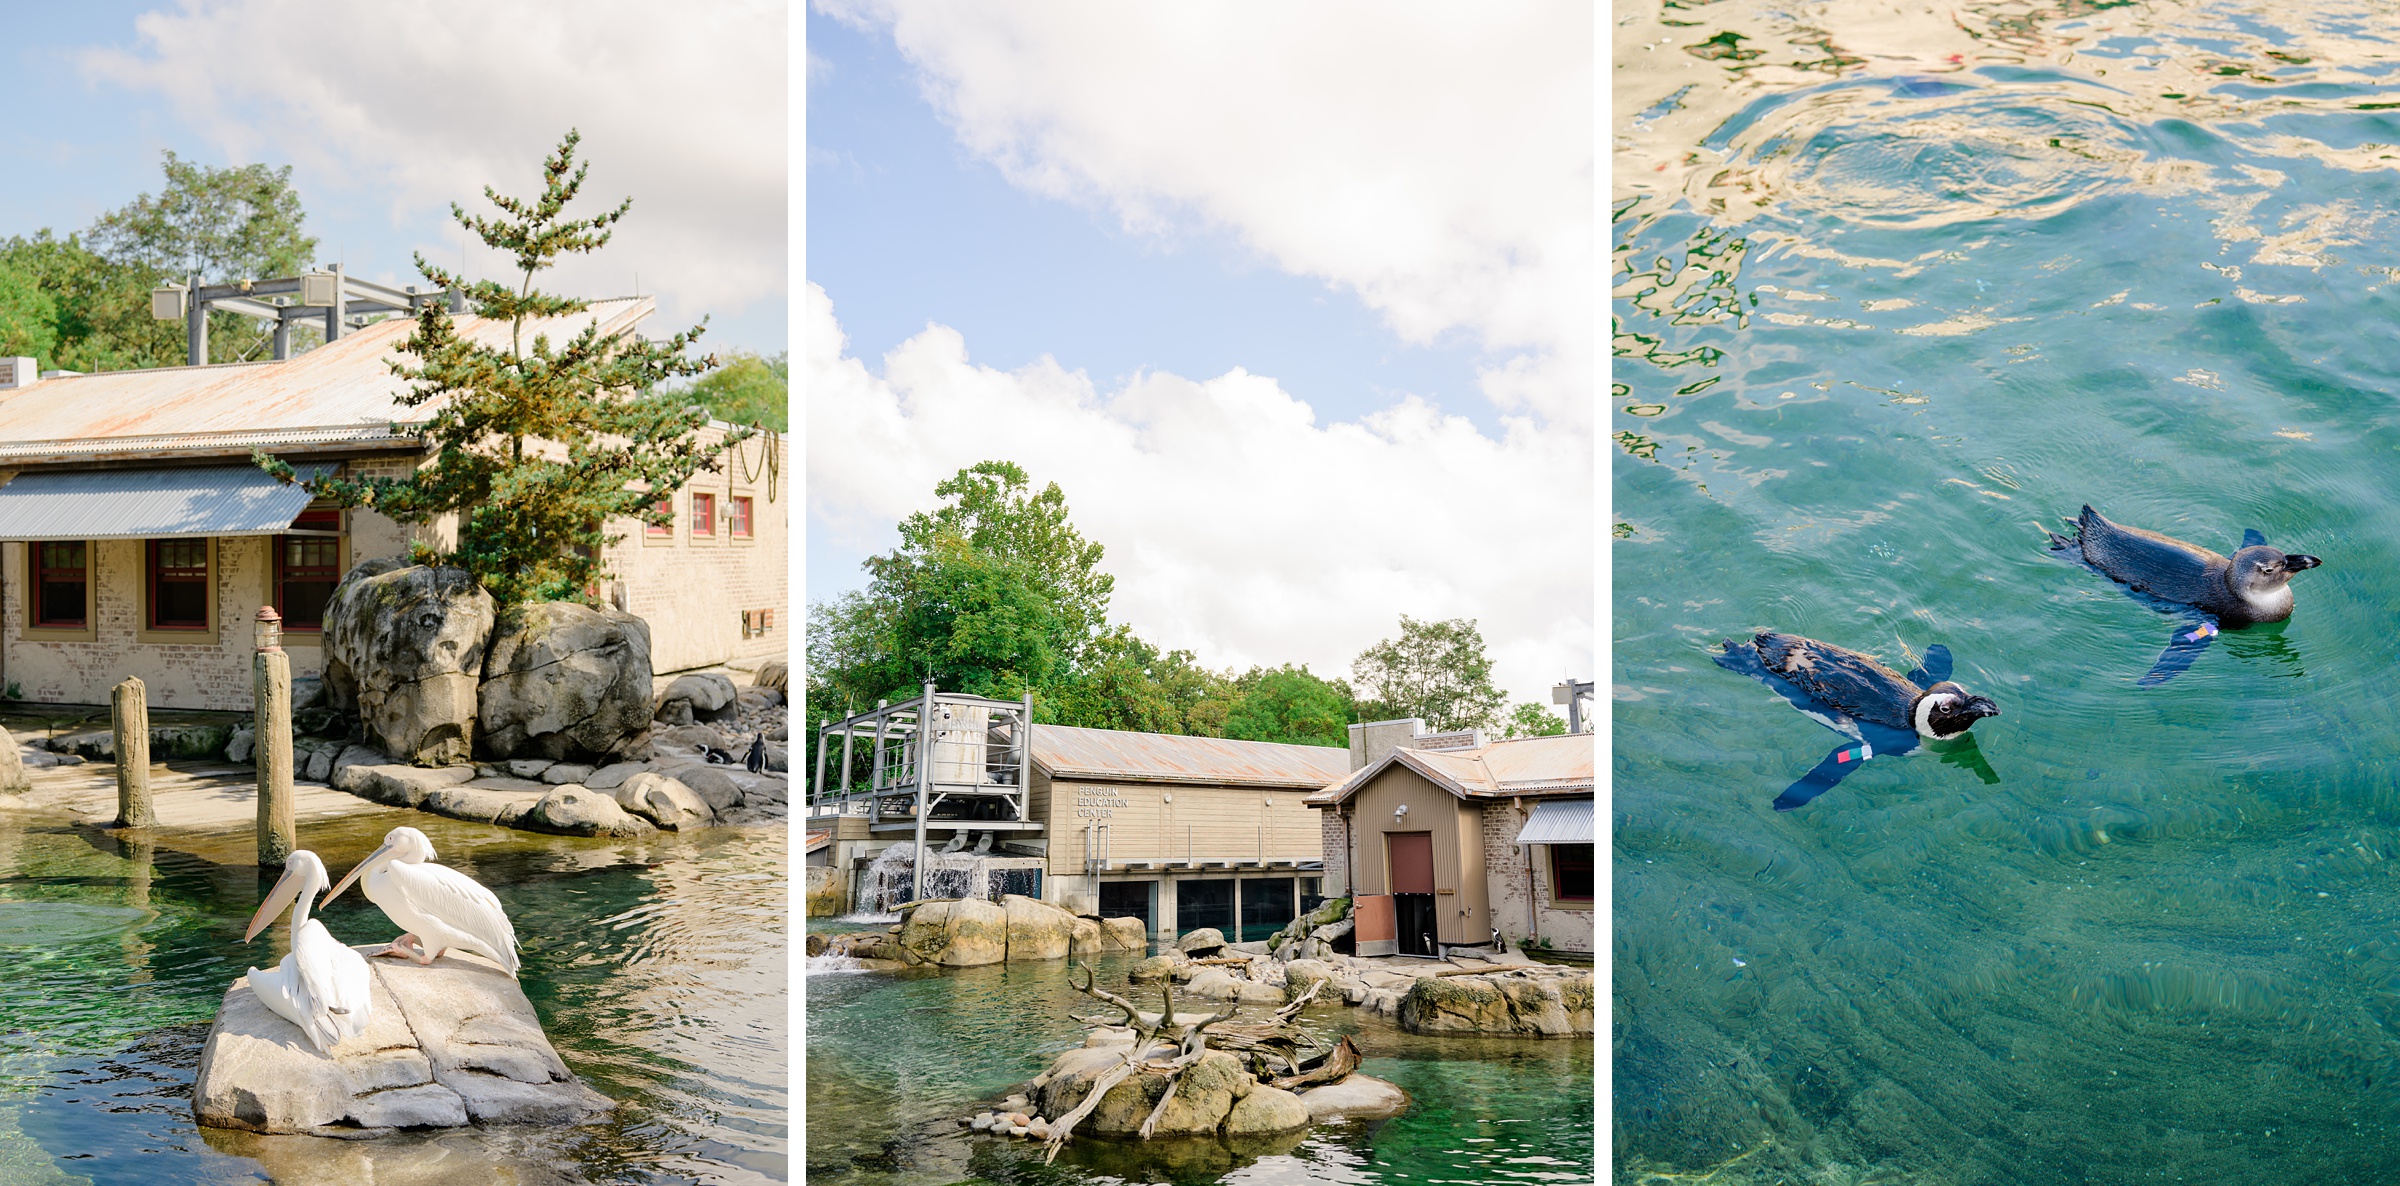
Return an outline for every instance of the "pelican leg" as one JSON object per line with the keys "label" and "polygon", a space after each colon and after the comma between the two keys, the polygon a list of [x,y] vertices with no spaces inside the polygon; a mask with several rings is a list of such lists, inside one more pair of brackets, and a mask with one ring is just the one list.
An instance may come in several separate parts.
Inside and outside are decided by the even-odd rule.
{"label": "pelican leg", "polygon": [[390,955],[402,956],[422,965],[431,963],[431,957],[425,955],[422,942],[412,933],[405,933],[395,939],[382,951],[375,953],[379,956]]}

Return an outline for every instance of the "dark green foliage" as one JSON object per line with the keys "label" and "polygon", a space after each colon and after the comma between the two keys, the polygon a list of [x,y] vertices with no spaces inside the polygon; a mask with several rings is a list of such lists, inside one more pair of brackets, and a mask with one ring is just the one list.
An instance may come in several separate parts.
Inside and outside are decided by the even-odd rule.
{"label": "dark green foliage", "polygon": [[186,162],[170,151],[163,153],[167,183],[157,195],[146,194],[96,220],[85,237],[98,255],[145,275],[181,279],[197,274],[207,283],[289,276],[307,269],[318,242],[300,231],[305,214],[289,182],[290,166],[271,169],[261,163],[217,169]]}
{"label": "dark green foliage", "polygon": [[1567,721],[1540,704],[1528,702],[1516,705],[1506,719],[1503,734],[1504,739],[1559,735],[1566,733]]}
{"label": "dark green foliage", "polygon": [[720,367],[697,380],[688,388],[688,397],[708,409],[713,418],[730,424],[754,425],[778,432],[788,431],[789,407],[789,378],[788,355],[783,353],[767,356],[748,353],[736,353],[719,359]]}
{"label": "dark green foliage", "polygon": [[1333,746],[1348,745],[1348,726],[1358,720],[1357,705],[1346,681],[1319,679],[1303,666],[1287,665],[1276,669],[1256,668],[1236,682],[1241,694],[1225,719],[1222,736],[1243,740]]}
{"label": "dark green foliage", "polygon": [[1191,651],[1163,651],[1133,635],[1129,627],[1120,625],[1093,641],[1082,663],[1037,701],[1037,718],[1075,726],[1186,735],[1222,736],[1230,699],[1229,678],[1198,666]]}
{"label": "dark green foliage", "polygon": [[[528,322],[585,311],[587,302],[535,290],[532,277],[565,254],[595,252],[631,202],[586,219],[563,218],[587,171],[573,160],[579,136],[571,130],[544,165],[542,195],[525,201],[484,189],[501,217],[471,216],[454,203],[454,218],[491,246],[513,255],[520,275],[515,286],[489,280],[468,282],[418,257],[417,268],[435,287],[462,291],[479,316],[511,325],[506,347],[485,346],[463,336],[441,301],[425,303],[402,350],[419,361],[391,365],[412,386],[398,398],[405,406],[434,409],[422,431],[435,451],[433,463],[406,478],[325,479],[309,484],[313,493],[347,506],[367,506],[401,523],[417,523],[453,511],[460,516],[457,546],[446,553],[420,547],[419,560],[466,568],[502,603],[585,599],[605,572],[599,551],[622,538],[603,531],[611,518],[666,523],[653,492],[678,488],[751,432],[739,429],[714,446],[699,437],[707,411],[662,384],[703,373],[713,362],[684,355],[701,326],[655,343],[630,332],[606,337],[592,324],[561,345],[538,331],[527,341]],[[258,464],[290,481],[291,467],[262,453]]]}
{"label": "dark green foliage", "polygon": [[1362,651],[1353,664],[1352,675],[1368,719],[1422,718],[1435,731],[1494,727],[1505,698],[1491,682],[1491,664],[1475,620],[1421,621],[1402,615],[1400,638],[1384,640]]}

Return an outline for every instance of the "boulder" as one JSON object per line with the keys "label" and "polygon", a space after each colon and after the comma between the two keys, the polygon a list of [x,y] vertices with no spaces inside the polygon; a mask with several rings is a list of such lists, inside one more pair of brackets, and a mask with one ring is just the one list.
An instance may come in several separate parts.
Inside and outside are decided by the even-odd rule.
{"label": "boulder", "polygon": [[574,784],[553,789],[526,810],[512,826],[565,835],[631,837],[654,831],[649,822],[631,815],[610,795]]}
{"label": "boulder", "polygon": [[1289,1132],[1304,1128],[1313,1122],[1312,1109],[1292,1092],[1266,1085],[1256,1085],[1231,1107],[1221,1127],[1226,1136],[1260,1136]]}
{"label": "boulder", "polygon": [[620,762],[601,767],[579,782],[595,790],[612,790],[620,786],[635,774],[647,772],[649,767],[643,763],[631,762]]}
{"label": "boulder", "polygon": [[[1333,968],[1321,962],[1306,959],[1292,961],[1284,965],[1284,991],[1286,1000],[1294,1000],[1305,994],[1311,985],[1323,981],[1335,979]],[[1334,987],[1330,985],[1318,994],[1319,1000],[1330,1001],[1336,998]]]}
{"label": "boulder", "polygon": [[326,782],[330,777],[336,760],[342,747],[337,744],[326,744],[306,751],[305,761],[296,763],[300,766],[299,776],[313,782]]}
{"label": "boulder", "polygon": [[754,715],[784,705],[784,693],[770,689],[745,688],[739,690],[736,697],[737,715]]}
{"label": "boulder", "polygon": [[685,723],[654,730],[653,735],[654,748],[661,753],[687,759],[699,757],[708,749],[729,753],[736,746],[733,739],[711,726]]}
{"label": "boulder", "polygon": [[329,706],[357,717],[369,740],[385,753],[415,765],[437,766],[470,760],[474,749],[479,689],[496,609],[492,598],[465,569],[422,566],[388,568],[388,561],[358,565],[335,589],[323,614],[324,685]]}
{"label": "boulder", "polygon": [[[1133,984],[1157,984],[1168,980],[1178,962],[1165,952],[1138,962],[1128,973],[1129,982]],[[1173,955],[1182,955],[1179,951]]]}
{"label": "boulder", "polygon": [[500,763],[500,767],[511,777],[532,780],[540,779],[543,774],[556,763],[548,759],[535,758],[531,759],[512,759]]}
{"label": "boulder", "polygon": [[1011,961],[1058,959],[1069,956],[1075,935],[1076,916],[1056,906],[1024,895],[1003,895],[1001,905],[1006,921],[1006,958]]}
{"label": "boulder", "polygon": [[[1398,1018],[1401,1027],[1413,1033],[1494,1036],[1558,1037],[1590,1036],[1593,1028],[1588,1004],[1580,1023],[1568,1013],[1561,978],[1502,974],[1489,976],[1430,977],[1417,979],[1399,1003]],[[1563,979],[1583,981],[1579,992],[1589,1001],[1589,975]]]}
{"label": "boulder", "polygon": [[1205,957],[1215,953],[1227,945],[1221,931],[1216,928],[1202,928],[1182,935],[1175,943],[1176,948],[1188,954],[1198,957]]}
{"label": "boulder", "polygon": [[1097,919],[1081,916],[1074,916],[1072,924],[1071,949],[1073,954],[1079,955],[1113,949],[1106,940]]}
{"label": "boulder", "polygon": [[682,831],[705,827],[714,822],[714,811],[693,790],[678,780],[645,771],[633,775],[612,790],[602,793],[610,795],[626,810],[668,831]]}
{"label": "boulder", "polygon": [[576,1123],[615,1106],[569,1073],[543,1033],[537,1017],[516,981],[487,961],[453,952],[429,965],[372,959],[374,1015],[363,1034],[321,1054],[289,1022],[267,1008],[243,976],[228,989],[202,1052],[192,1095],[194,1116],[203,1126],[259,1132],[357,1136],[406,1127],[447,1127],[467,1124]]}
{"label": "boulder", "polygon": [[1315,1121],[1322,1122],[1345,1119],[1381,1119],[1397,1115],[1407,1107],[1410,1098],[1404,1090],[1390,1082],[1354,1072],[1337,1083],[1314,1087],[1300,1092],[1299,1098]]}
{"label": "boulder", "polygon": [[925,901],[914,907],[903,920],[898,944],[927,962],[952,967],[976,966],[1003,962],[1007,957],[1008,916],[1001,906],[974,898]]}
{"label": "boulder", "polygon": [[30,790],[32,785],[17,744],[8,734],[4,728],[0,728],[0,793],[19,794]]}
{"label": "boulder", "polygon": [[714,812],[722,813],[745,802],[746,795],[739,768],[688,760],[658,764],[657,773],[689,787]]}
{"label": "boulder", "polygon": [[236,729],[229,741],[224,754],[225,759],[229,762],[239,764],[249,764],[255,748],[255,731],[247,725]]}
{"label": "boulder", "polygon": [[540,780],[549,785],[563,785],[571,783],[579,783],[589,786],[588,780],[596,771],[593,766],[562,762],[550,766],[540,774]]}
{"label": "boulder", "polygon": [[[832,917],[843,913],[848,909],[846,878],[842,877],[843,870],[821,865],[804,865],[805,917]],[[823,936],[812,932],[808,937],[812,955],[821,953]]]}
{"label": "boulder", "polygon": [[[416,808],[431,794],[444,789],[463,785],[475,776],[471,767],[447,767],[432,769],[393,763],[370,765],[363,761],[344,765],[359,748],[351,747],[336,760],[331,784],[337,789],[388,805]],[[381,760],[382,755],[369,752],[370,756]]]}
{"label": "boulder", "polygon": [[1119,949],[1129,951],[1145,951],[1150,943],[1147,924],[1139,917],[1116,917],[1099,920],[1104,936],[1104,941],[1111,942]]}
{"label": "boulder", "polygon": [[[714,672],[689,674],[678,677],[658,696],[653,713],[656,719],[673,724],[688,724],[692,720],[712,720],[729,718],[736,714],[737,690],[729,676]],[[685,707],[680,710],[672,708],[679,703]]]}
{"label": "boulder", "polygon": [[1209,999],[1226,1000],[1239,999],[1242,982],[1222,967],[1206,967],[1197,970],[1185,985],[1185,990],[1189,995]]}
{"label": "boulder", "polygon": [[651,708],[651,634],[647,621],[616,609],[596,609],[570,601],[512,606],[495,625],[479,691],[480,748],[490,756],[580,761],[646,757]]}
{"label": "boulder", "polygon": [[788,694],[788,666],[784,660],[771,660],[762,664],[753,679],[753,687],[767,688]]}

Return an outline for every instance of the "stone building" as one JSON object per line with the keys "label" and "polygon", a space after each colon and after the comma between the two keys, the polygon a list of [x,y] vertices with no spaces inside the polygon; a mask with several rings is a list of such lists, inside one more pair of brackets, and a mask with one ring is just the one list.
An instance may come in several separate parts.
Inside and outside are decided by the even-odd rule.
{"label": "stone building", "polygon": [[[404,474],[427,460],[422,411],[397,402],[404,385],[388,368],[413,324],[399,316],[364,326],[290,359],[75,375],[35,375],[30,359],[0,359],[0,688],[23,700],[104,704],[111,686],[129,674],[144,678],[153,707],[243,710],[251,705],[251,619],[262,604],[278,607],[296,676],[321,671],[320,616],[333,584],[358,561],[406,554],[412,542],[448,543],[454,521],[406,527],[370,510],[313,505],[302,488],[277,484],[250,460],[255,450],[281,457],[306,474]],[[665,529],[626,519],[605,556],[612,576],[601,596],[650,622],[654,669],[663,673],[785,652],[788,514],[793,489],[783,440],[762,435],[740,445],[670,498],[676,521]],[[595,322],[603,333],[634,332],[655,307],[648,297],[595,302],[586,313],[539,327],[557,341]],[[508,325],[462,314],[458,331],[490,344],[507,341]]]}
{"label": "stone building", "polygon": [[1580,733],[1486,743],[1478,732],[1428,734],[1412,719],[1351,726],[1350,775],[1306,800],[1321,816],[1327,895],[1353,894],[1358,953],[1435,955],[1454,947],[1489,947],[1496,931],[1508,944],[1588,955],[1595,951],[1594,762],[1592,734]]}

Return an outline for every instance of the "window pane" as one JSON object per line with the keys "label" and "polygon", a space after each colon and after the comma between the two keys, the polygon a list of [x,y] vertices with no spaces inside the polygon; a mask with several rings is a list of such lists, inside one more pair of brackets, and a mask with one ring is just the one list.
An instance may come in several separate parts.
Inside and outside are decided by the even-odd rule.
{"label": "window pane", "polygon": [[312,580],[287,580],[283,586],[283,603],[279,608],[285,629],[320,629],[323,623],[324,609],[337,582],[330,579]]}
{"label": "window pane", "polygon": [[672,498],[663,498],[653,504],[653,509],[668,516],[668,522],[661,524],[649,523],[645,525],[646,534],[653,536],[672,536],[674,532],[672,518],[674,511]]}
{"label": "window pane", "polygon": [[1222,932],[1234,929],[1234,883],[1232,879],[1181,880],[1176,884],[1177,902],[1177,924],[1180,934],[1206,928],[1216,928]]}
{"label": "window pane", "polygon": [[162,579],[158,581],[155,597],[153,625],[160,628],[206,628],[207,592],[205,582]]}
{"label": "window pane", "polygon": [[1593,873],[1594,845],[1584,844],[1552,845],[1554,878],[1553,885],[1553,897],[1562,900],[1588,901],[1593,899]]}
{"label": "window pane", "polygon": [[50,541],[35,544],[33,548],[36,586],[35,625],[80,628],[87,624],[86,544],[81,541]]}
{"label": "window pane", "polygon": [[1274,879],[1245,879],[1241,886],[1241,934],[1231,940],[1237,942],[1251,942],[1263,940],[1293,921],[1296,916],[1294,909],[1294,885],[1292,879],[1278,878]]}
{"label": "window pane", "polygon": [[749,537],[752,533],[751,521],[752,499],[746,496],[734,496],[729,499],[728,510],[729,533],[736,537]]}
{"label": "window pane", "polygon": [[691,497],[691,532],[697,536],[714,535],[715,515],[714,497],[710,494],[694,493]]}
{"label": "window pane", "polygon": [[82,581],[43,580],[40,587],[37,625],[81,627],[85,625],[86,584]]}

